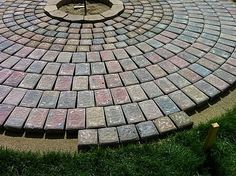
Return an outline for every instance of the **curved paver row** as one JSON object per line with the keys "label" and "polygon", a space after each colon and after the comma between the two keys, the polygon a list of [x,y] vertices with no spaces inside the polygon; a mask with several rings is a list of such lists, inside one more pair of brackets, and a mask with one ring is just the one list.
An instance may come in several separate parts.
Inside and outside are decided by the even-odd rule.
{"label": "curved paver row", "polygon": [[236,42],[236,4],[231,1],[210,1],[206,0],[188,1],[162,0],[158,1],[152,0],[141,1],[135,0],[123,0],[125,11],[112,19],[96,23],[83,23],[63,22],[48,16],[44,13],[44,8],[47,2],[40,0],[27,1],[19,0],[13,2],[4,0],[0,0],[0,121],[0,126],[8,130],[24,130],[35,132],[59,133],[65,131],[79,131],[79,143],[83,145],[99,143],[108,144],[136,140],[158,135],[176,129],[191,126],[189,119],[182,111],[192,110],[219,95],[235,83],[236,77],[236,54],[235,50]]}

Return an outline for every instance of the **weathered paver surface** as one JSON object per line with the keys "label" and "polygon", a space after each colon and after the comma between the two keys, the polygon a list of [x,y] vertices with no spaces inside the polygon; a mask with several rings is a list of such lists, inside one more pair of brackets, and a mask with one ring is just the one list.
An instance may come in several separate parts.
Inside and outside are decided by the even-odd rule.
{"label": "weathered paver surface", "polygon": [[47,0],[17,1],[0,0],[0,121],[0,127],[13,131],[26,130],[36,132],[56,133],[66,131],[79,131],[79,145],[99,144],[106,145],[140,140],[160,135],[192,125],[184,111],[192,110],[224,92],[235,84],[236,76],[236,3],[232,1],[215,0],[217,1],[205,0],[186,1],[162,0],[158,1],[154,0],[141,1],[137,0],[123,0],[125,10],[118,16],[104,22],[90,23],[80,23],[61,21],[48,16],[43,12]]}

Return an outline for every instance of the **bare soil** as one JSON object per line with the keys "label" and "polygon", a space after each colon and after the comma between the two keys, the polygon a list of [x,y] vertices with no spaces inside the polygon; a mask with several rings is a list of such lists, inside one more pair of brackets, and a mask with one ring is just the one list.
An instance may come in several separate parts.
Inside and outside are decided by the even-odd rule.
{"label": "bare soil", "polygon": [[194,123],[194,126],[196,126],[202,123],[206,123],[206,122],[211,120],[216,117],[218,117],[225,113],[231,109],[236,106],[236,90],[234,87],[234,90],[232,90],[224,95],[222,98],[222,96],[218,98],[218,101],[212,102],[209,103],[210,106],[208,107],[202,108],[202,110],[198,110],[197,113],[193,114],[191,117]]}

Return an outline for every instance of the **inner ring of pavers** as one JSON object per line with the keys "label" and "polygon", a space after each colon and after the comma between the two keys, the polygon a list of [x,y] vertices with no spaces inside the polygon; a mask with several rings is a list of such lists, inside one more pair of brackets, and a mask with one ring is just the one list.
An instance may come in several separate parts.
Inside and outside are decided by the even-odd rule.
{"label": "inner ring of pavers", "polygon": [[[73,35],[75,37],[80,37],[79,43],[76,43],[76,40],[73,41],[72,45],[68,44],[67,48],[70,48],[66,51],[71,51],[71,46],[73,50],[73,48],[77,44],[79,44],[82,49],[83,49],[89,46],[95,48],[99,44],[102,42],[106,42],[104,44],[105,46],[107,42],[112,42],[111,45],[117,45],[117,47],[125,47],[124,42],[128,41],[127,42],[130,44],[134,44],[138,42],[136,39],[130,39],[127,37],[134,37],[139,38],[139,41],[143,41],[148,39],[151,37],[149,33],[145,31],[152,29],[150,28],[150,24],[148,27],[148,23],[144,25],[141,31],[137,31],[137,34],[131,31],[138,27],[132,26],[129,29],[130,23],[131,22],[133,21],[126,20],[129,24],[124,23],[127,24],[126,29],[122,28],[125,26],[117,26],[116,28],[112,27],[103,27],[103,31],[106,33],[102,34],[100,30],[100,34],[99,32],[99,27],[97,31],[96,29],[98,28],[94,28],[93,33],[89,33],[89,29],[83,29],[81,30],[79,35],[74,33],[68,33],[64,31],[69,29],[65,27],[59,27],[58,32],[59,30],[59,32],[56,36],[55,31],[40,30],[40,28],[34,31],[38,35],[36,38],[36,36],[30,39],[30,43],[35,42],[34,44],[36,44],[40,41],[37,40],[33,41],[33,40],[38,38],[45,41],[40,46],[40,48],[45,48],[46,46],[50,44],[48,42],[54,41],[55,45],[60,46],[64,45],[67,41],[65,38],[69,37]],[[156,20],[161,19],[162,15],[162,11],[158,11],[158,13],[156,17],[154,15],[153,19]],[[94,37],[99,37],[88,44],[89,35],[94,35]],[[162,26],[161,28],[155,29],[154,28],[154,33],[156,29],[158,33],[165,29]],[[47,37],[45,39],[44,37],[40,38],[42,34],[43,31],[45,33]],[[33,33],[29,30],[28,35],[24,35],[25,37],[30,36],[32,37],[31,33]],[[141,25],[138,23],[145,21],[140,19],[141,21],[136,23],[137,26]],[[4,19],[8,25],[8,23],[10,19],[6,18],[8,19]],[[139,18],[134,16],[132,20],[136,20]],[[58,48],[52,48],[52,46],[50,50],[58,50]],[[154,23],[153,22],[155,21],[149,21],[153,23],[154,25],[158,23],[158,21]],[[51,25],[50,29],[55,30],[56,29],[52,26]],[[144,32],[147,36],[138,36],[143,34]],[[116,41],[113,41],[114,37],[117,37]],[[60,40],[64,41],[64,43],[59,43]],[[104,34],[106,35],[106,38],[102,38]],[[30,30],[35,28],[34,27],[30,27]],[[148,15],[147,17],[149,16],[151,18],[152,16]],[[102,48],[96,48],[100,50]],[[22,25],[25,26],[24,22]],[[56,40],[53,38],[56,37]],[[91,46],[91,45],[95,45],[96,46]],[[167,27],[166,25],[163,26]],[[129,19],[131,19],[130,16]],[[72,42],[71,39],[70,42]]]}
{"label": "inner ring of pavers", "polygon": [[46,14],[53,18],[70,22],[77,22],[82,23],[84,22],[93,23],[107,20],[115,17],[122,13],[124,10],[124,6],[122,1],[118,0],[101,0],[98,2],[105,4],[110,7],[110,9],[101,13],[96,14],[92,15],[75,15],[67,13],[59,9],[62,7],[62,6],[73,3],[81,3],[81,1],[77,0],[78,1],[58,0],[48,0],[44,10]]}

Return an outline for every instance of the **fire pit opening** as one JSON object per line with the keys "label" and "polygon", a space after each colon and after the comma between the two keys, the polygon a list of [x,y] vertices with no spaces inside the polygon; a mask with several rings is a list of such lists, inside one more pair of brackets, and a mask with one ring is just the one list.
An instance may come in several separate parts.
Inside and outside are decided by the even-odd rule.
{"label": "fire pit opening", "polygon": [[[110,9],[111,7],[109,5],[99,1],[91,0],[87,0],[86,3],[86,9],[85,11],[84,2],[82,0],[78,1],[73,0],[71,3],[63,5],[58,9],[62,11],[63,11],[69,14],[78,15],[93,15],[100,14]],[[86,12],[87,10],[87,14]]]}
{"label": "fire pit opening", "polygon": [[123,12],[124,10],[124,6],[122,1],[118,0],[65,0],[48,0],[47,4],[44,9],[45,13],[51,17],[54,18],[66,21],[75,22],[95,22],[104,21],[112,18],[117,16]]}

